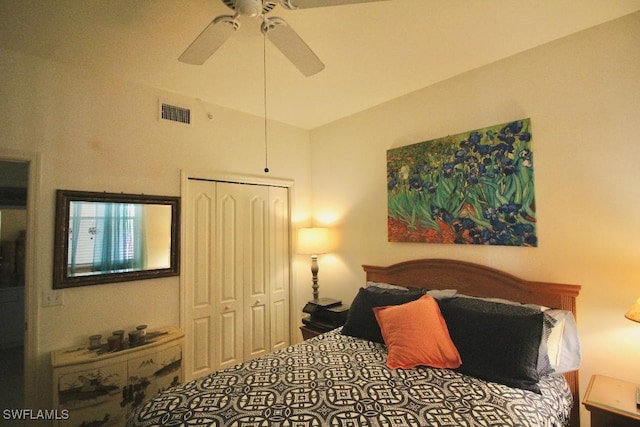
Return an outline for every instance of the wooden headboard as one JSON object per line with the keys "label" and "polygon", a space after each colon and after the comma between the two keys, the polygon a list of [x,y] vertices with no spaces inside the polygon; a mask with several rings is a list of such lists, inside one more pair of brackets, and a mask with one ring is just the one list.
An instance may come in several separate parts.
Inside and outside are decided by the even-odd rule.
{"label": "wooden headboard", "polygon": [[[576,316],[576,299],[581,288],[579,285],[551,283],[525,280],[499,270],[477,264],[461,261],[445,259],[417,259],[403,262],[384,267],[367,265],[363,265],[367,281],[381,282],[408,287],[434,289],[457,289],[460,293],[481,297],[496,297],[524,303],[532,303],[570,311]],[[579,414],[580,410],[578,371],[564,374],[573,395],[574,406],[571,417],[571,427],[579,427],[580,423]]]}

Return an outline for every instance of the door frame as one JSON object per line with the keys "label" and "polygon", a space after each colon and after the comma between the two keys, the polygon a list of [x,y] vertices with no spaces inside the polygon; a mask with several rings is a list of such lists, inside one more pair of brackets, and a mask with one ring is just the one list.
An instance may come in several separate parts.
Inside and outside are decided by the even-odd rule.
{"label": "door frame", "polygon": [[[297,297],[296,287],[293,281],[294,274],[293,269],[293,230],[292,215],[294,181],[290,179],[230,173],[226,172],[181,170],[181,197],[183,201],[181,205],[181,229],[180,236],[187,236],[187,232],[188,204],[183,202],[188,192],[188,179],[198,179],[210,181],[218,181],[241,184],[284,187],[288,189],[289,229],[289,321],[290,344],[295,343],[294,338],[299,331],[298,319],[294,307],[296,305]],[[180,297],[179,312],[180,316],[179,325],[184,331],[186,319],[186,274],[181,271],[179,283],[180,289],[179,293]],[[181,266],[187,266],[187,250],[181,250]],[[181,245],[185,244],[183,239]]]}
{"label": "door frame", "polygon": [[25,289],[24,302],[25,306],[24,319],[25,324],[24,347],[24,408],[38,408],[37,398],[38,394],[37,360],[38,338],[38,290],[36,285],[37,269],[36,255],[37,218],[41,181],[41,155],[37,153],[7,149],[0,149],[0,160],[28,163],[27,220],[25,261]]}

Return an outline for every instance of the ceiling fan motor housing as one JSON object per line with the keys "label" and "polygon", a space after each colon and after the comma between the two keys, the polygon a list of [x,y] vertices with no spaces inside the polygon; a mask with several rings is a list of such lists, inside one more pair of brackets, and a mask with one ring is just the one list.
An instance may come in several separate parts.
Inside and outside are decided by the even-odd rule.
{"label": "ceiling fan motor housing", "polygon": [[236,11],[239,15],[243,15],[253,17],[259,16],[269,12],[278,4],[274,1],[268,0],[222,0],[228,7]]}

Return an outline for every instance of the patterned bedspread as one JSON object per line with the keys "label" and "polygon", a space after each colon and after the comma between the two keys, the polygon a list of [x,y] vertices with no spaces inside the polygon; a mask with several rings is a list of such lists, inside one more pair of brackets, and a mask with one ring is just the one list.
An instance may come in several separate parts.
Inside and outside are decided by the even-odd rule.
{"label": "patterned bedspread", "polygon": [[314,427],[389,426],[567,426],[572,402],[570,390],[563,377],[545,377],[540,384],[542,395],[465,376],[452,370],[422,367],[409,370],[390,370],[385,366],[386,350],[383,345],[343,335],[336,330],[266,356],[194,380],[166,391],[136,408],[128,422],[128,426],[218,426],[249,427],[278,426]]}

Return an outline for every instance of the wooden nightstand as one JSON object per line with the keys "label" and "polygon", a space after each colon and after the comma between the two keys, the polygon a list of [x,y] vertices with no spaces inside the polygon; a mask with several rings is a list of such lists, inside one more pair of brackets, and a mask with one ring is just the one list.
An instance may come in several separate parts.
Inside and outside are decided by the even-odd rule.
{"label": "wooden nightstand", "polygon": [[319,335],[327,331],[322,330],[319,330],[307,325],[301,325],[300,329],[302,333],[303,340],[307,340]]}
{"label": "wooden nightstand", "polygon": [[349,308],[340,301],[328,298],[313,300],[308,302],[302,311],[310,316],[303,318],[303,324],[300,328],[302,333],[303,339],[306,340],[344,325]]}
{"label": "wooden nightstand", "polygon": [[640,427],[640,410],[636,406],[636,384],[601,375],[593,375],[591,379],[584,398],[583,403],[591,414],[591,427]]}

